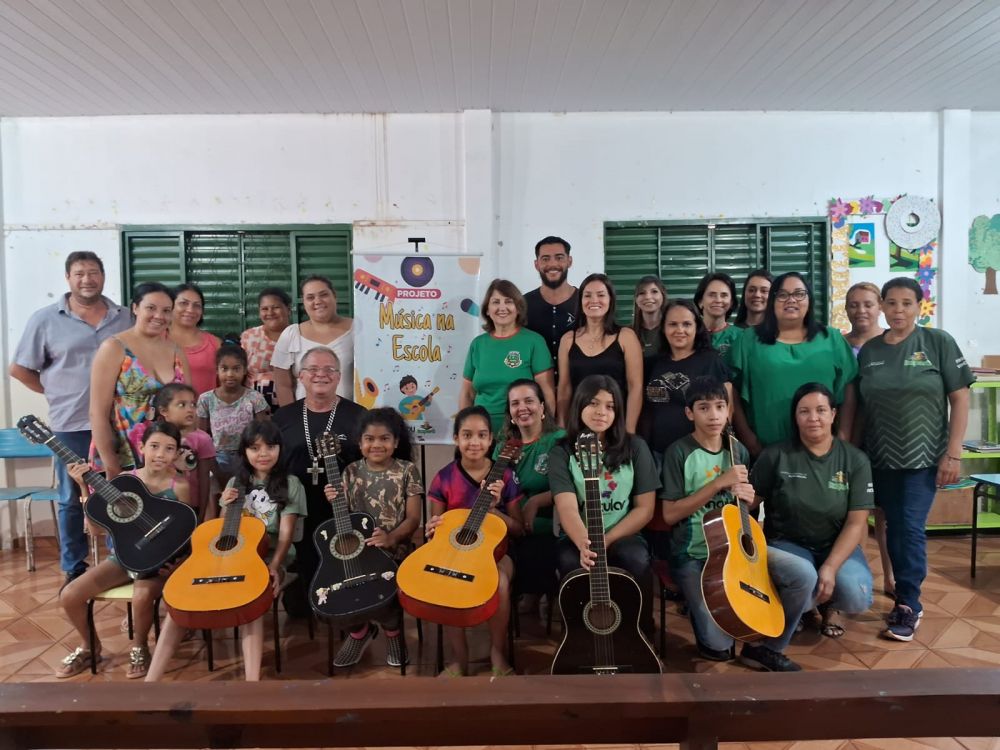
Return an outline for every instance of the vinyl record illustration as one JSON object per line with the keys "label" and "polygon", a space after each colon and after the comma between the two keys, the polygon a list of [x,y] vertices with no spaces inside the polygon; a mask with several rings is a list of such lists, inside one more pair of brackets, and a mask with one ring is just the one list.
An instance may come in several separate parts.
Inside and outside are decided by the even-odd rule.
{"label": "vinyl record illustration", "polygon": [[429,283],[433,277],[434,271],[434,265],[430,258],[423,256],[409,256],[402,260],[400,270],[401,276],[405,283],[412,287],[422,287]]}

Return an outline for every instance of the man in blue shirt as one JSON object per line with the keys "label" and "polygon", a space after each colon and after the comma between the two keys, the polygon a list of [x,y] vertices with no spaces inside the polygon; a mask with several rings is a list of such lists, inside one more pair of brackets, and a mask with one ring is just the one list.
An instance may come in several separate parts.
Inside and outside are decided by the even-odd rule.
{"label": "man in blue shirt", "polygon": [[[99,345],[107,338],[126,330],[132,325],[129,310],[114,303],[102,294],[105,280],[103,262],[94,252],[78,251],[68,255],[65,265],[66,277],[70,291],[53,304],[36,311],[29,320],[14,355],[9,374],[33,391],[44,394],[49,406],[49,423],[56,436],[78,455],[86,458],[91,440],[89,419],[90,369]],[[68,582],[86,571],[88,546],[83,524],[84,516],[76,483],[70,479],[62,462],[56,460],[60,499],[58,525],[61,552],[60,564]]]}

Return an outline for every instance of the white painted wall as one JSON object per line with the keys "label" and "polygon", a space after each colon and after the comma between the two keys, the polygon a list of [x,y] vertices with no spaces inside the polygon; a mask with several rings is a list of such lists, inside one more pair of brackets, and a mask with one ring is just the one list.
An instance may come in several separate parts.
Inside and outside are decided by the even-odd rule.
{"label": "white painted wall", "polygon": [[[117,229],[121,224],[356,223],[356,247],[373,248],[415,235],[485,253],[485,264],[527,289],[538,285],[532,265],[534,241],[549,233],[562,235],[574,245],[574,281],[603,266],[603,221],[612,220],[788,216],[824,216],[830,197],[892,196],[907,193],[941,199],[942,183],[958,174],[969,182],[969,215],[1000,213],[1000,113],[973,113],[969,119],[969,168],[951,171],[942,155],[941,113],[683,113],[497,114],[480,111],[447,115],[318,115],[15,119],[0,121],[5,275],[3,335],[10,352],[30,312],[62,290],[62,259],[73,249],[95,249],[105,258],[112,296],[118,296],[119,256]],[[952,286],[971,291],[941,300],[963,311],[947,323],[974,363],[982,353],[1000,353],[1000,333],[981,321],[996,319],[1000,299],[982,299],[981,277],[966,264],[966,247],[942,247],[941,272]],[[40,407],[19,385],[3,385],[14,415]]]}

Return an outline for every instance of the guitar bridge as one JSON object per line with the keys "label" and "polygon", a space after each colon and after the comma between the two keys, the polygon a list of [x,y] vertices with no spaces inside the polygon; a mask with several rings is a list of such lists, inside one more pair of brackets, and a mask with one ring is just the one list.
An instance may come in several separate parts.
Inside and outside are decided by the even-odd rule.
{"label": "guitar bridge", "polygon": [[614,675],[619,672],[619,668],[616,666],[612,666],[610,667],[593,667],[592,670],[593,674],[600,675]]}
{"label": "guitar bridge", "polygon": [[163,532],[170,523],[173,518],[168,516],[151,528],[142,538],[137,541],[135,546],[139,549],[141,549]]}
{"label": "guitar bridge", "polygon": [[742,581],[739,584],[741,590],[746,592],[768,604],[771,600],[767,594],[757,589]]}
{"label": "guitar bridge", "polygon": [[429,564],[424,567],[424,571],[467,582],[472,582],[476,576],[466,573]]}
{"label": "guitar bridge", "polygon": [[244,575],[233,575],[229,576],[220,576],[196,578],[192,581],[192,585],[216,584],[223,583],[242,582],[246,579]]}

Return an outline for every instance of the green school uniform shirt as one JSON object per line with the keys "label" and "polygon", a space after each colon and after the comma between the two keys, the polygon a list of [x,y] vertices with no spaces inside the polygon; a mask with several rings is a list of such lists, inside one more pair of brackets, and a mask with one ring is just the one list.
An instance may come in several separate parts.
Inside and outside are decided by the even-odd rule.
{"label": "green school uniform shirt", "polygon": [[[692,434],[682,437],[666,449],[662,467],[662,486],[660,498],[668,502],[676,502],[690,496],[732,467],[727,439],[723,437],[723,449],[717,452],[710,451],[701,445]],[[732,496],[727,490],[717,494],[687,518],[674,525],[671,534],[671,561],[679,565],[691,559],[704,561],[708,555],[702,523],[703,515],[734,501]],[[742,444],[734,440],[734,452],[737,463],[748,464],[749,453]]]}
{"label": "green school uniform shirt", "polygon": [[859,391],[865,414],[865,445],[873,467],[883,469],[918,469],[936,465],[947,448],[948,432],[948,394],[971,385],[975,378],[956,342],[949,334],[938,329],[917,327],[906,339],[896,345],[885,343],[884,334],[868,341],[859,352]]}
{"label": "green school uniform shirt", "polygon": [[872,509],[874,497],[870,462],[863,452],[841,440],[835,438],[831,450],[823,456],[815,456],[805,447],[788,442],[770,446],[763,451],[755,463],[750,480],[756,492],[765,502],[764,531],[768,540],[787,540],[816,552],[828,551],[836,541],[850,511]]}
{"label": "green school uniform shirt", "polygon": [[811,340],[795,344],[777,343],[770,345],[761,342],[754,328],[743,329],[726,355],[726,361],[732,372],[735,392],[740,396],[751,428],[764,446],[791,439],[791,400],[796,390],[805,383],[818,382],[830,388],[838,405],[842,403],[846,386],[854,380],[858,371],[858,364],[850,346],[837,328],[827,327]]}
{"label": "green school uniform shirt", "polygon": [[[606,470],[600,480],[602,515],[604,531],[608,532],[628,514],[634,506],[633,500],[637,495],[658,490],[660,484],[649,448],[641,438],[631,435],[630,440],[631,461],[612,472]],[[549,455],[549,484],[554,496],[560,493],[575,493],[581,516],[586,524],[584,478],[577,459],[564,442],[553,447]]]}
{"label": "green school uniform shirt", "polygon": [[711,340],[713,348],[722,356],[725,357],[727,353],[732,347],[735,342],[743,333],[743,329],[730,324],[720,331],[715,332],[711,334]]}
{"label": "green school uniform shirt", "polygon": [[[559,429],[542,434],[533,442],[523,445],[521,455],[514,468],[523,493],[521,508],[535,495],[550,491],[549,472],[549,456],[552,449],[558,441],[565,437],[565,430]],[[552,536],[553,531],[553,506],[539,508],[529,533]],[[497,445],[492,458],[497,461],[506,441]]]}
{"label": "green school uniform shirt", "polygon": [[520,378],[533,379],[535,375],[552,369],[552,359],[546,342],[540,335],[526,328],[522,328],[516,333],[506,338],[498,338],[487,332],[473,339],[464,366],[464,377],[472,382],[476,394],[474,404],[484,406],[490,414],[494,433],[498,432],[502,426],[507,413],[507,389],[510,383]]}
{"label": "green school uniform shirt", "polygon": [[[281,517],[291,514],[304,518],[307,514],[306,497],[304,488],[297,477],[288,475],[287,502],[279,512],[277,504],[271,499],[264,485],[255,481],[245,495],[243,511],[245,515],[253,516],[264,522],[269,543],[266,562],[270,563],[278,542]],[[295,558],[295,545],[290,545],[283,564],[286,568]],[[235,486],[235,476],[227,484],[227,488]]]}

